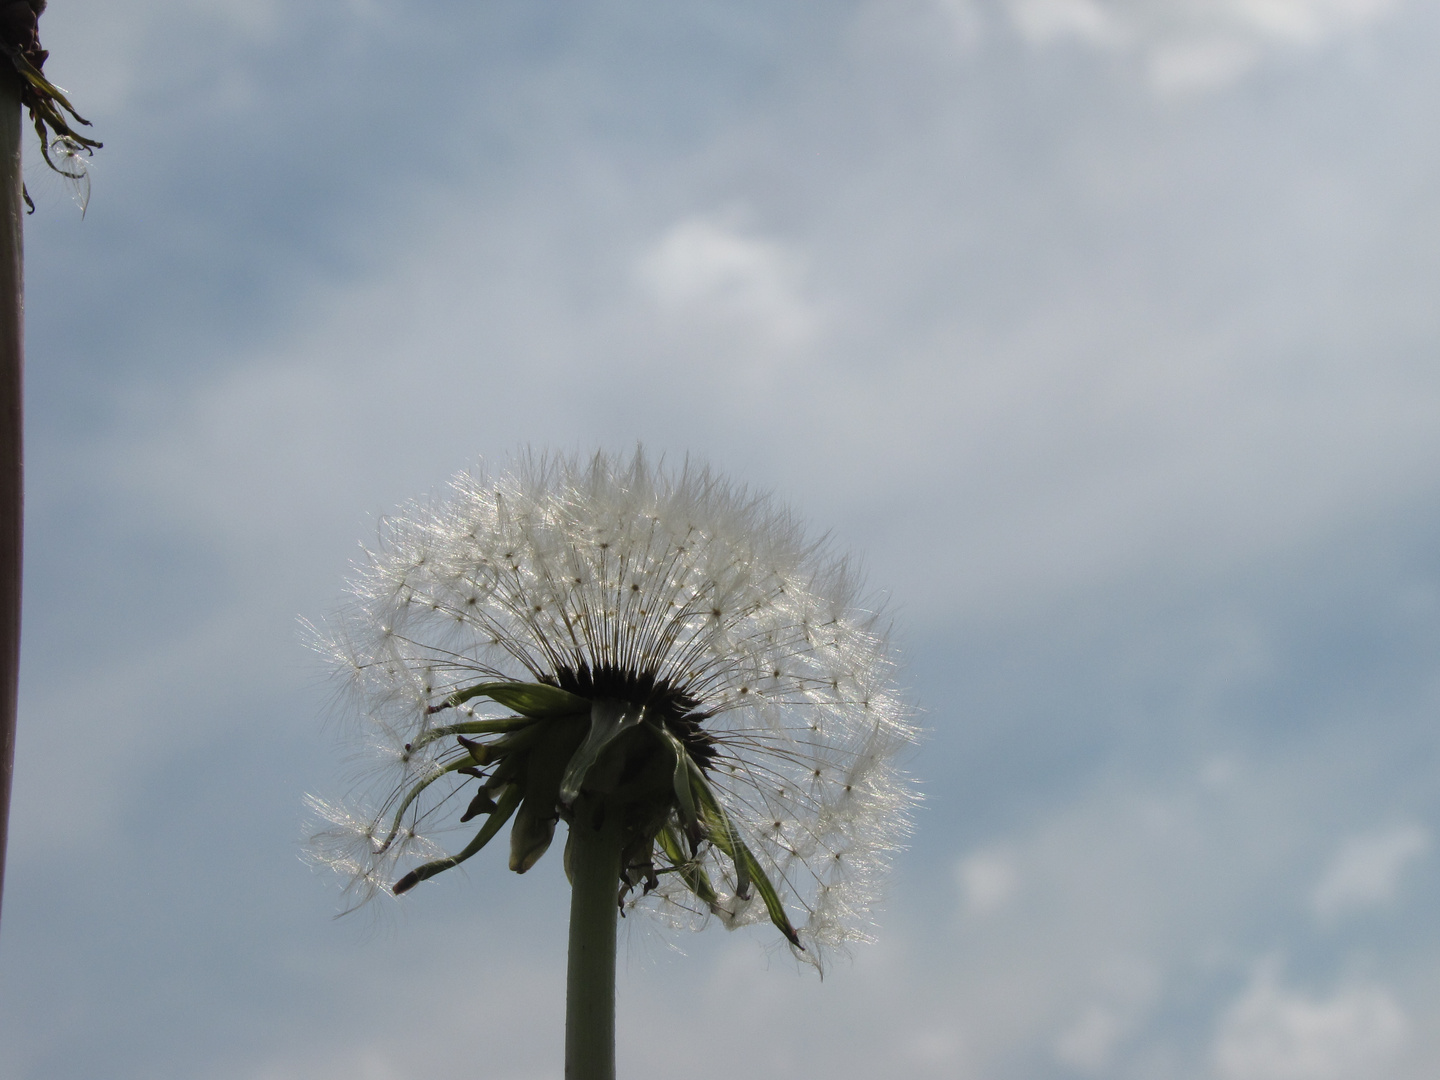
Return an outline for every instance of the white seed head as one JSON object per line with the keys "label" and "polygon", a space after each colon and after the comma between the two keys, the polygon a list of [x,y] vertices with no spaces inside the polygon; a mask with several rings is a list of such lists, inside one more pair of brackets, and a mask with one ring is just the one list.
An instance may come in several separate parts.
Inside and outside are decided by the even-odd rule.
{"label": "white seed head", "polygon": [[[411,504],[383,522],[381,539],[351,582],[351,602],[318,636],[365,724],[375,784],[347,807],[314,800],[312,806],[328,827],[313,844],[318,857],[346,874],[362,903],[393,880],[398,866],[438,852],[432,837],[465,809],[458,784],[434,783],[406,806],[406,794],[445,767],[449,746],[425,735],[437,726],[434,704],[483,679],[561,683],[578,671],[669,686],[701,721],[707,782],[782,897],[807,959],[818,964],[825,952],[868,937],[872,905],[891,856],[907,835],[915,794],[894,760],[916,738],[912,712],[893,687],[893,661],[875,611],[864,610],[854,567],[822,541],[811,540],[788,511],[699,467],[656,467],[638,450],[632,458],[523,456],[504,474],[462,473],[443,497]],[[762,899],[741,889],[731,859],[711,844],[696,852],[717,884],[716,899],[702,904],[674,871],[628,902],[695,926],[714,915],[730,928],[767,919]],[[504,715],[491,701],[463,704],[460,719]]]}

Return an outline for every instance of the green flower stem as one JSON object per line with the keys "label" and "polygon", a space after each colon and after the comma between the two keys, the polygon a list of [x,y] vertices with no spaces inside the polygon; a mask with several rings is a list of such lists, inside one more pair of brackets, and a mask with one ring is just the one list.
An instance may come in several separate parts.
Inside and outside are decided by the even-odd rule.
{"label": "green flower stem", "polygon": [[567,982],[565,1080],[615,1080],[615,968],[621,841],[618,815],[612,813],[595,828],[595,804],[583,796],[577,802],[569,836],[567,867],[572,881]]}
{"label": "green flower stem", "polygon": [[19,80],[7,69],[0,72],[0,890],[3,890],[4,865],[13,762],[19,665],[23,487],[22,448],[23,302],[21,115]]}

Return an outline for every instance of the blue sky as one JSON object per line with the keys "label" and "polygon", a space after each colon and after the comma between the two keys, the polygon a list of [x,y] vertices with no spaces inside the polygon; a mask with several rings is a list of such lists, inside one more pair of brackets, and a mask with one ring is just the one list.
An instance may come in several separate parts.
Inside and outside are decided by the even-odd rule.
{"label": "blue sky", "polygon": [[56,0],[41,22],[49,68],[104,138],[86,218],[35,168],[28,238],[29,484],[24,687],[0,958],[0,1071],[19,1080],[527,1080],[559,1074],[566,894],[555,859],[520,879],[484,856],[374,916],[336,920],[338,883],[302,865],[303,793],[344,791],[343,727],[323,724],[331,693],[296,624],[328,612],[377,516],[465,467],[526,445],[690,453],[780,498],[864,558],[872,585],[888,594],[928,738],[911,763],[927,798],[881,914],[881,939],[816,981],[758,930],[677,937],[632,918],[622,930],[620,1070],[693,1076],[1175,1080],[1421,1080],[1440,1069],[1439,925],[1440,359],[1439,8],[1421,0],[903,0],[818,4],[179,0]]}

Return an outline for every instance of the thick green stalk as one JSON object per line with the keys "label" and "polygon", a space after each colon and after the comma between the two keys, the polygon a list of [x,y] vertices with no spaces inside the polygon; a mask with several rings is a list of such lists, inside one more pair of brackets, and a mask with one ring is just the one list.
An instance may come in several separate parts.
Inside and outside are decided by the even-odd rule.
{"label": "thick green stalk", "polygon": [[0,72],[0,896],[3,896],[4,871],[15,739],[20,650],[20,625],[23,522],[23,230],[21,204],[21,111],[18,79],[8,68]]}
{"label": "thick green stalk", "polygon": [[568,847],[568,868],[572,882],[567,980],[565,1080],[615,1080],[615,968],[621,838],[617,816],[613,814],[594,829],[594,806],[582,797],[577,804]]}

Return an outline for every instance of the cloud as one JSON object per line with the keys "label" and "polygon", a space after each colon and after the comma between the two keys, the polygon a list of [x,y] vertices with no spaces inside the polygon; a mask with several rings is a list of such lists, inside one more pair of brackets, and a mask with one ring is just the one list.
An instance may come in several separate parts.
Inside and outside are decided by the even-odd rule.
{"label": "cloud", "polygon": [[1087,995],[1089,999],[1074,1020],[1062,1030],[1054,1045],[1054,1056],[1057,1061],[1080,1072],[1093,1075],[1110,1068],[1126,1040],[1141,1027],[1148,1010],[1161,990],[1157,973],[1152,966],[1131,957],[1120,957],[1099,968]]}
{"label": "cloud", "polygon": [[975,915],[986,915],[1006,907],[1015,895],[1018,883],[1017,873],[1012,859],[1004,853],[996,851],[981,851],[964,859],[956,866],[956,875],[966,910]]}
{"label": "cloud", "polygon": [[1315,999],[1279,986],[1272,971],[1263,971],[1223,1016],[1212,1051],[1218,1077],[1229,1080],[1376,1080],[1407,1044],[1409,1021],[1387,989],[1378,986],[1356,985],[1340,989],[1327,998]]}
{"label": "cloud", "polygon": [[[1229,85],[1277,51],[1319,48],[1366,30],[1399,10],[1401,0],[1108,0],[1000,0],[1005,18],[1023,38],[1037,47],[1070,40],[1110,53],[1137,58],[1154,86],[1162,92],[1213,90]],[[946,0],[945,7],[954,19],[954,0]]]}
{"label": "cloud", "polygon": [[1401,0],[1130,0],[1004,0],[1004,5],[1015,24],[1028,39],[1040,43],[1070,36],[1106,48],[1144,48],[1163,41],[1200,40],[1209,35],[1227,34],[1259,43],[1319,44],[1370,25],[1394,12]]}
{"label": "cloud", "polygon": [[1011,18],[1024,37],[1033,42],[1044,43],[1057,38],[1074,37],[1094,44],[1113,47],[1123,44],[1129,36],[1125,26],[1111,6],[1097,0],[1010,0],[1006,6]]}
{"label": "cloud", "polygon": [[740,227],[737,223],[721,217],[695,216],[676,222],[642,255],[637,268],[639,281],[669,319],[688,321],[695,330],[720,326],[754,333],[778,345],[798,344],[813,336],[819,316],[802,294],[805,260],[792,247]]}
{"label": "cloud", "polygon": [[1311,904],[1317,916],[1327,920],[1343,915],[1388,905],[1395,899],[1403,873],[1430,848],[1429,830],[1414,824],[1406,824],[1348,839],[1339,847],[1315,888]]}

